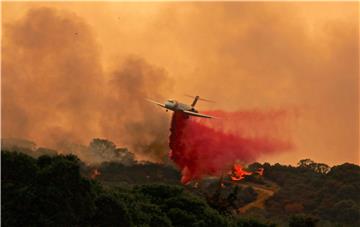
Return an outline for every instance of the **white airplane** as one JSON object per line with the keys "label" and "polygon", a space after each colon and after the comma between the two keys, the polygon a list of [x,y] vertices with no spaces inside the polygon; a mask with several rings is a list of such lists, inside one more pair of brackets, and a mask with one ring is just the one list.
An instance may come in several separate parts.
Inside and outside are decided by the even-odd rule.
{"label": "white airplane", "polygon": [[192,116],[200,117],[205,118],[217,118],[215,117],[203,114],[201,114],[194,108],[198,100],[206,101],[209,102],[213,102],[213,101],[205,99],[200,98],[199,96],[195,96],[195,97],[187,95],[188,96],[194,98],[194,100],[190,106],[186,104],[178,102],[178,101],[171,99],[167,100],[164,104],[148,99],[145,99],[150,102],[158,105],[166,109],[166,111],[171,110],[175,112],[183,112],[187,117]]}

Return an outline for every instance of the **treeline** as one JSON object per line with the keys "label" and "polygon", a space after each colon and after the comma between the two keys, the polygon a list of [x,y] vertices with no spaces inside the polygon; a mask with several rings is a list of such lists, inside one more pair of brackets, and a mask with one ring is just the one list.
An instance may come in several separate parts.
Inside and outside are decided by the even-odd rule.
{"label": "treeline", "polygon": [[133,184],[157,183],[176,184],[180,184],[180,173],[173,166],[156,163],[146,162],[136,162],[131,165],[124,165],[123,163],[114,161],[113,162],[107,161],[109,162],[104,162],[98,165],[94,165],[86,166],[85,169],[88,172],[84,175],[90,176],[95,171],[99,172],[96,178],[100,182],[107,184],[114,184],[118,183]]}
{"label": "treeline", "polygon": [[[81,157],[80,168],[81,172],[84,176],[91,177],[91,176],[95,170],[97,171],[96,178],[104,184],[115,185],[137,184],[150,183],[163,183],[180,184],[180,174],[172,164],[173,163],[165,164],[155,163],[144,161],[139,161],[135,160],[135,155],[126,148],[119,148],[112,142],[105,139],[93,138],[87,146],[68,143],[61,146],[66,149],[60,152],[64,154],[74,154]],[[55,150],[36,146],[34,142],[22,139],[11,139],[2,139],[1,142],[2,149],[5,150],[24,153],[32,157],[37,158],[43,155],[54,156],[59,153]]]}
{"label": "treeline", "polygon": [[36,158],[42,155],[47,155],[51,156],[55,155],[59,153],[66,154],[74,154],[78,156],[81,160],[87,163],[97,163],[97,164],[108,161],[113,161],[120,162],[126,165],[131,165],[137,161],[134,158],[134,154],[127,149],[128,148],[118,147],[112,142],[108,140],[104,139],[96,138],[92,139],[88,145],[86,145],[68,142],[64,142],[58,145],[59,151],[42,147],[37,147],[35,142],[23,139],[11,138],[1,138],[1,148],[4,150],[21,152],[29,155]]}
{"label": "treeline", "polygon": [[267,163],[261,166],[265,169],[264,174],[265,179],[275,182],[280,186],[279,190],[266,202],[265,216],[269,216],[273,219],[277,217],[284,220],[293,215],[305,215],[325,226],[337,224],[341,226],[360,226],[360,168],[358,165],[347,163],[330,168],[327,164],[313,162],[311,159],[304,159],[299,162],[297,167],[281,165],[279,164],[271,165]]}
{"label": "treeline", "polygon": [[267,226],[252,220],[244,220],[221,214],[207,204],[205,200],[187,191],[184,187],[175,185],[156,184],[140,185],[127,189],[116,187],[104,188],[96,181],[82,177],[80,173],[80,160],[74,155],[41,156],[36,159],[23,153],[2,151],[1,155],[2,173],[2,217],[1,221],[4,226],[160,226]]}
{"label": "treeline", "polygon": [[[254,163],[247,167],[250,172],[264,167],[263,177],[252,175],[235,184],[228,178],[222,186],[218,178],[209,178],[184,186],[179,184],[180,174],[171,164],[160,164],[134,161],[134,155],[125,148],[118,148],[110,141],[95,138],[86,146],[69,146],[69,152],[77,151],[92,160],[100,162],[86,164],[73,155],[57,155],[56,151],[44,148],[37,148],[34,143],[27,141],[2,141],[2,149],[7,148],[11,151],[2,151],[2,223],[7,226],[31,225],[35,226],[44,225],[112,226],[152,226],[164,219],[164,226],[194,226],[234,226],[261,226],[256,220],[266,223],[295,226],[360,226],[360,166],[347,163],[332,167],[306,159],[299,161],[298,166],[276,165]],[[274,195],[267,199],[263,209],[256,208],[250,209],[244,214],[237,214],[238,209],[257,200],[258,194],[252,187],[253,184],[270,188],[275,186]],[[197,203],[203,211],[197,213],[192,209]],[[148,190],[157,191],[159,197],[144,192]],[[248,222],[234,217],[249,217]],[[157,210],[153,214],[146,209]],[[170,196],[164,197],[163,192]],[[107,208],[109,212],[102,213]],[[29,154],[29,156],[17,152]],[[176,217],[182,217],[178,221]]]}

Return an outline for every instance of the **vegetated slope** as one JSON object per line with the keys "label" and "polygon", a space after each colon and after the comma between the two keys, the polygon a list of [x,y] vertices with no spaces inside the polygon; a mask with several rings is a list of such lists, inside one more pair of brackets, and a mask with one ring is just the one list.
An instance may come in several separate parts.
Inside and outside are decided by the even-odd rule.
{"label": "vegetated slope", "polygon": [[[280,225],[286,224],[292,221],[295,223],[317,223],[321,226],[337,225],[346,226],[360,226],[360,193],[360,166],[348,163],[332,167],[327,166],[326,164],[314,162],[308,159],[305,159],[300,161],[297,167],[275,164],[275,165],[255,163],[249,166],[248,169],[264,168],[264,176],[260,177],[251,175],[240,181],[232,182],[227,179],[221,188],[219,179],[213,178],[213,185],[217,185],[217,187],[202,183],[201,191],[204,191],[209,203],[220,211],[236,212],[243,217],[255,217],[274,222]],[[218,194],[213,191],[218,189]]]}
{"label": "vegetated slope", "polygon": [[316,163],[308,159],[305,159],[300,161],[297,167],[288,166],[277,164],[273,165],[265,164],[263,166],[265,170],[264,173],[265,178],[273,181],[279,185],[280,189],[270,198],[266,202],[266,211],[270,216],[282,218],[286,218],[292,215],[303,214],[310,215],[325,224],[327,223],[344,225],[349,226],[360,226],[360,168],[358,165],[347,163],[330,168],[327,164]]}
{"label": "vegetated slope", "polygon": [[116,187],[104,189],[97,181],[84,178],[80,173],[80,160],[74,155],[41,156],[36,159],[22,153],[1,151],[2,175],[2,216],[1,223],[5,226],[165,226],[195,226],[268,226],[259,223],[254,220],[242,220],[235,217],[223,215],[208,205],[205,200],[187,191],[183,186],[177,185],[156,184],[138,185],[128,189]]}
{"label": "vegetated slope", "polygon": [[[247,167],[252,171],[261,167],[264,168],[264,177],[249,176],[237,183],[230,183],[223,188],[219,188],[219,178],[214,178],[201,180],[197,189],[192,189],[192,184],[185,186],[186,190],[204,197],[211,206],[224,213],[233,213],[237,210],[241,217],[255,215],[271,222],[279,220],[283,223],[288,223],[291,217],[295,215],[304,215],[306,221],[306,217],[311,217],[324,225],[337,224],[348,226],[360,226],[359,215],[360,204],[360,166],[347,163],[330,168],[327,164],[317,163],[307,159],[300,161],[297,167],[275,164],[275,165],[255,163]],[[131,190],[134,186],[144,184],[151,184],[155,182],[176,185],[183,187],[179,183],[180,175],[174,166],[134,161],[132,154],[125,149],[112,148],[114,146],[103,146],[103,144],[112,144],[108,141],[94,140],[95,147],[100,149],[93,149],[91,145],[87,151],[96,157],[115,157],[115,161],[109,161],[96,164],[86,164],[80,161],[76,161],[82,175],[90,178],[95,168],[100,172],[95,177],[96,182],[100,182],[109,189],[118,186]],[[37,160],[30,161],[31,165],[16,164],[18,168],[13,167],[16,176],[24,176],[16,181],[25,183],[24,187],[33,190],[25,184],[35,179],[35,182],[40,183],[42,170],[37,167],[38,163],[46,157],[42,157]],[[18,150],[36,157],[46,154],[59,158],[56,151],[43,148],[34,148],[33,144],[26,142],[27,149],[12,147],[13,152]],[[18,199],[16,185],[12,183],[8,185],[3,181],[3,195]],[[7,173],[4,168],[3,164],[3,173]],[[54,176],[53,181],[58,179]],[[10,189],[14,186],[15,190]],[[58,206],[57,202],[54,207]]]}

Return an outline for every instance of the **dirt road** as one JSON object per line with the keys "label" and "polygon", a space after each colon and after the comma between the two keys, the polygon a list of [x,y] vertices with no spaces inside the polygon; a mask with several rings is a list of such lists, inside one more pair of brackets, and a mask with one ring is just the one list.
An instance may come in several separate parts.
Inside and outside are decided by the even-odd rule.
{"label": "dirt road", "polygon": [[252,187],[258,194],[257,199],[254,201],[238,209],[239,214],[240,213],[244,213],[250,209],[251,208],[258,208],[263,209],[265,204],[265,201],[269,198],[274,195],[274,194],[279,188],[276,184],[272,183],[269,183],[269,186],[265,186],[257,184],[249,183],[247,183],[247,185]]}

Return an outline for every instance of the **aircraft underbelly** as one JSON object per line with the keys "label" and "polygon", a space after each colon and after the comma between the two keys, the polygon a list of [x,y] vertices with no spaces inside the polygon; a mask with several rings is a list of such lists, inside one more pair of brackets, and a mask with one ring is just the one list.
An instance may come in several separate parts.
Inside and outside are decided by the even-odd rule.
{"label": "aircraft underbelly", "polygon": [[187,105],[180,103],[178,105],[178,109],[183,110],[192,110],[190,109],[192,108]]}

